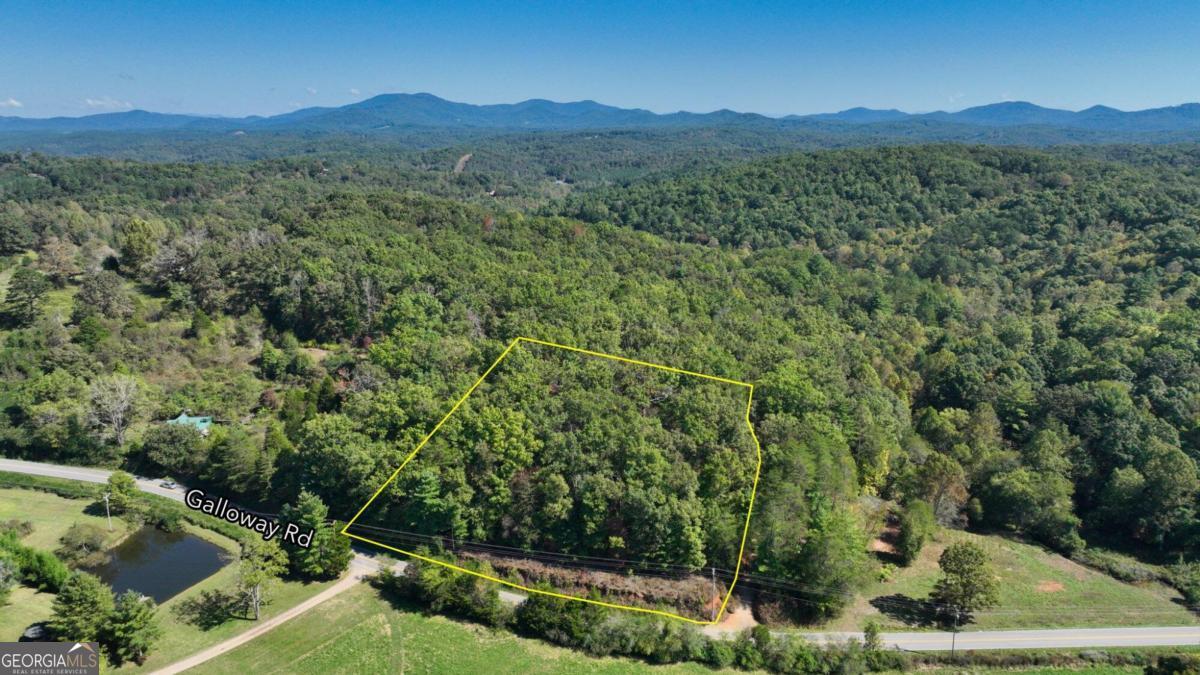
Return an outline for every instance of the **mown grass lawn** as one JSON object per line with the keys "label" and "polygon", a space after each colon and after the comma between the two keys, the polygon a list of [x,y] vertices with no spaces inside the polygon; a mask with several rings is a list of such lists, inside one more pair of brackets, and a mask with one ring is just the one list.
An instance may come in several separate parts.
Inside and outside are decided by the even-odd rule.
{"label": "mown grass lawn", "polygon": [[[105,517],[84,513],[92,501],[79,499],[68,499],[46,492],[24,489],[0,489],[0,522],[13,519],[32,523],[34,530],[21,540],[24,544],[40,549],[53,551],[60,546],[59,539],[75,523],[93,524],[106,529],[107,525]],[[0,641],[16,641],[28,626],[50,618],[53,594],[37,592],[24,586],[16,586],[10,596],[8,605],[0,609]],[[109,539],[110,543],[115,543],[129,532],[126,522],[113,518],[114,529]]]}
{"label": "mown grass lawn", "polygon": [[[185,622],[175,613],[181,603],[205,590],[220,589],[231,590],[236,581],[238,567],[232,563],[207,579],[192,587],[160,606],[159,617],[165,635],[143,665],[127,664],[116,670],[120,672],[151,672],[236,635],[254,626],[255,622],[249,619],[233,618],[216,627],[205,630]],[[289,581],[280,583],[269,597],[269,604],[263,607],[262,620],[268,619],[318,593],[334,582],[310,583]]]}
{"label": "mown grass lawn", "polygon": [[888,630],[922,627],[905,621],[906,598],[920,600],[928,596],[939,576],[937,560],[946,546],[957,541],[968,540],[976,542],[988,552],[1000,582],[1000,603],[994,609],[978,612],[966,630],[1154,625],[1183,625],[1200,623],[1196,616],[1177,603],[1178,592],[1162,584],[1132,585],[1080,565],[1042,548],[998,536],[985,536],[954,530],[941,530],[936,540],[927,545],[913,566],[897,569],[892,581],[872,583],[842,617],[819,628],[829,630],[858,630],[870,619],[878,620]]}
{"label": "mown grass lawn", "polygon": [[243,674],[406,673],[518,673],[525,675],[544,673],[569,674],[582,673],[612,674],[638,672],[672,674],[718,672],[696,664],[653,666],[629,659],[597,658],[478,626],[396,607],[367,584],[361,584],[246,644],[190,671],[199,674]]}
{"label": "mown grass lawn", "polygon": [[[165,633],[144,665],[126,664],[117,670],[121,672],[150,672],[253,627],[254,621],[234,618],[210,630],[203,630],[180,619],[175,610],[180,604],[206,590],[217,589],[231,590],[237,579],[237,564],[230,564],[161,605],[158,616]],[[84,513],[90,500],[70,499],[38,490],[0,488],[0,521],[11,519],[27,520],[33,523],[35,530],[22,541],[40,549],[53,550],[59,546],[58,539],[73,523],[82,522],[106,526],[105,518]],[[8,605],[0,609],[0,641],[15,641],[29,625],[50,618],[53,595],[18,586],[13,592]],[[321,591],[333,582],[313,583],[287,581],[279,584],[269,597],[269,603],[263,609],[263,619],[268,618],[297,604]],[[209,530],[188,525],[189,532],[219,545],[229,553],[231,560],[235,559],[239,549],[233,540]],[[124,521],[114,518],[114,544],[128,531]]]}
{"label": "mown grass lawn", "polygon": [[18,585],[12,589],[7,606],[0,607],[0,642],[15,642],[30,625],[47,619],[52,615],[51,606],[54,594],[40,592],[22,585]]}
{"label": "mown grass lawn", "polygon": [[[59,538],[75,523],[96,525],[107,530],[107,522],[101,509],[99,515],[85,512],[93,501],[82,499],[67,499],[51,493],[31,489],[0,488],[0,522],[12,519],[31,522],[34,528],[33,532],[21,540],[24,544],[36,548],[53,551],[60,546]],[[114,542],[129,532],[126,522],[113,517],[113,531],[109,541]]]}

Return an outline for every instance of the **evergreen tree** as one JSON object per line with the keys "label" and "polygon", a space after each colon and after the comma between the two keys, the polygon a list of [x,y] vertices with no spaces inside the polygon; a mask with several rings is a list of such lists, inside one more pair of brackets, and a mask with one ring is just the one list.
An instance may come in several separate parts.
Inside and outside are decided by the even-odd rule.
{"label": "evergreen tree", "polygon": [[311,529],[314,533],[309,548],[285,543],[291,571],[303,577],[314,579],[327,579],[337,577],[348,567],[353,555],[349,538],[342,534],[338,526],[327,522],[328,509],[318,496],[305,490],[301,492],[295,505],[286,505],[280,514],[280,521],[297,524],[303,532]]}
{"label": "evergreen tree", "polygon": [[51,285],[44,275],[30,267],[18,267],[11,276],[5,301],[5,310],[11,320],[18,326],[26,326],[32,323],[37,317],[45,296]]}
{"label": "evergreen tree", "polygon": [[52,603],[53,615],[49,623],[56,636],[64,640],[85,641],[99,641],[114,605],[112,590],[96,576],[85,572],[74,572],[59,589]]}
{"label": "evergreen tree", "polygon": [[911,564],[916,558],[926,542],[934,533],[936,529],[936,521],[932,509],[928,503],[921,500],[915,500],[906,505],[900,517],[898,541],[896,547],[905,565]]}
{"label": "evergreen tree", "polygon": [[146,269],[158,250],[159,242],[165,234],[165,229],[161,223],[148,221],[137,217],[131,219],[121,228],[119,240],[120,244],[120,256],[122,271],[128,270],[128,274],[137,274]]}
{"label": "evergreen tree", "polygon": [[102,639],[116,663],[130,661],[141,664],[154,644],[162,635],[163,631],[156,618],[157,604],[150,598],[131,590],[120,595],[117,599]]}

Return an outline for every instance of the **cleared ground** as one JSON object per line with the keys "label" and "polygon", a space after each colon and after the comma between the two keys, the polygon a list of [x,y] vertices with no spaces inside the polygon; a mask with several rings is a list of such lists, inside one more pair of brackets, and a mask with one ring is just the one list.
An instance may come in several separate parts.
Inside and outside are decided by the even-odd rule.
{"label": "cleared ground", "polygon": [[637,672],[702,674],[718,672],[698,665],[654,666],[627,659],[600,659],[488,629],[397,607],[364,584],[340,595],[263,636],[189,672],[267,675],[273,673],[482,673],[563,674],[588,673],[611,674]]}
{"label": "cleared ground", "polygon": [[1000,580],[1000,602],[998,607],[977,614],[966,630],[1073,627],[1194,625],[1200,623],[1196,616],[1177,603],[1178,592],[1161,584],[1134,585],[1122,582],[1038,547],[995,536],[984,536],[958,531],[942,530],[936,540],[925,547],[917,561],[910,567],[897,569],[892,581],[873,583],[840,619],[821,626],[819,630],[858,630],[869,619],[878,620],[887,630],[919,628],[921,622],[910,611],[918,600],[927,598],[939,575],[937,560],[947,544],[962,540],[975,541],[989,553]]}

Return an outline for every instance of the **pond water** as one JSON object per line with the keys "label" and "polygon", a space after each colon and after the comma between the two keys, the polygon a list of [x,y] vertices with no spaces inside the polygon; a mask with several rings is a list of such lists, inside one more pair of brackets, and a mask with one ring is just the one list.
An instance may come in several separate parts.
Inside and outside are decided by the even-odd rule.
{"label": "pond water", "polygon": [[219,570],[231,560],[228,553],[217,545],[186,532],[167,532],[151,527],[145,527],[131,535],[111,551],[111,560],[104,565],[90,570],[111,586],[116,595],[132,589],[150,597],[161,603]]}

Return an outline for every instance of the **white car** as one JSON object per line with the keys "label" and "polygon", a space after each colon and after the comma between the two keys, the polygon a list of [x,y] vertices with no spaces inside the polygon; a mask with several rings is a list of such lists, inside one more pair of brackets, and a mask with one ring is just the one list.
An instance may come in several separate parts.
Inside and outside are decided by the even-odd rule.
{"label": "white car", "polygon": [[177,483],[173,481],[169,480],[165,480],[159,484],[160,487],[168,489],[174,489],[178,487]]}

